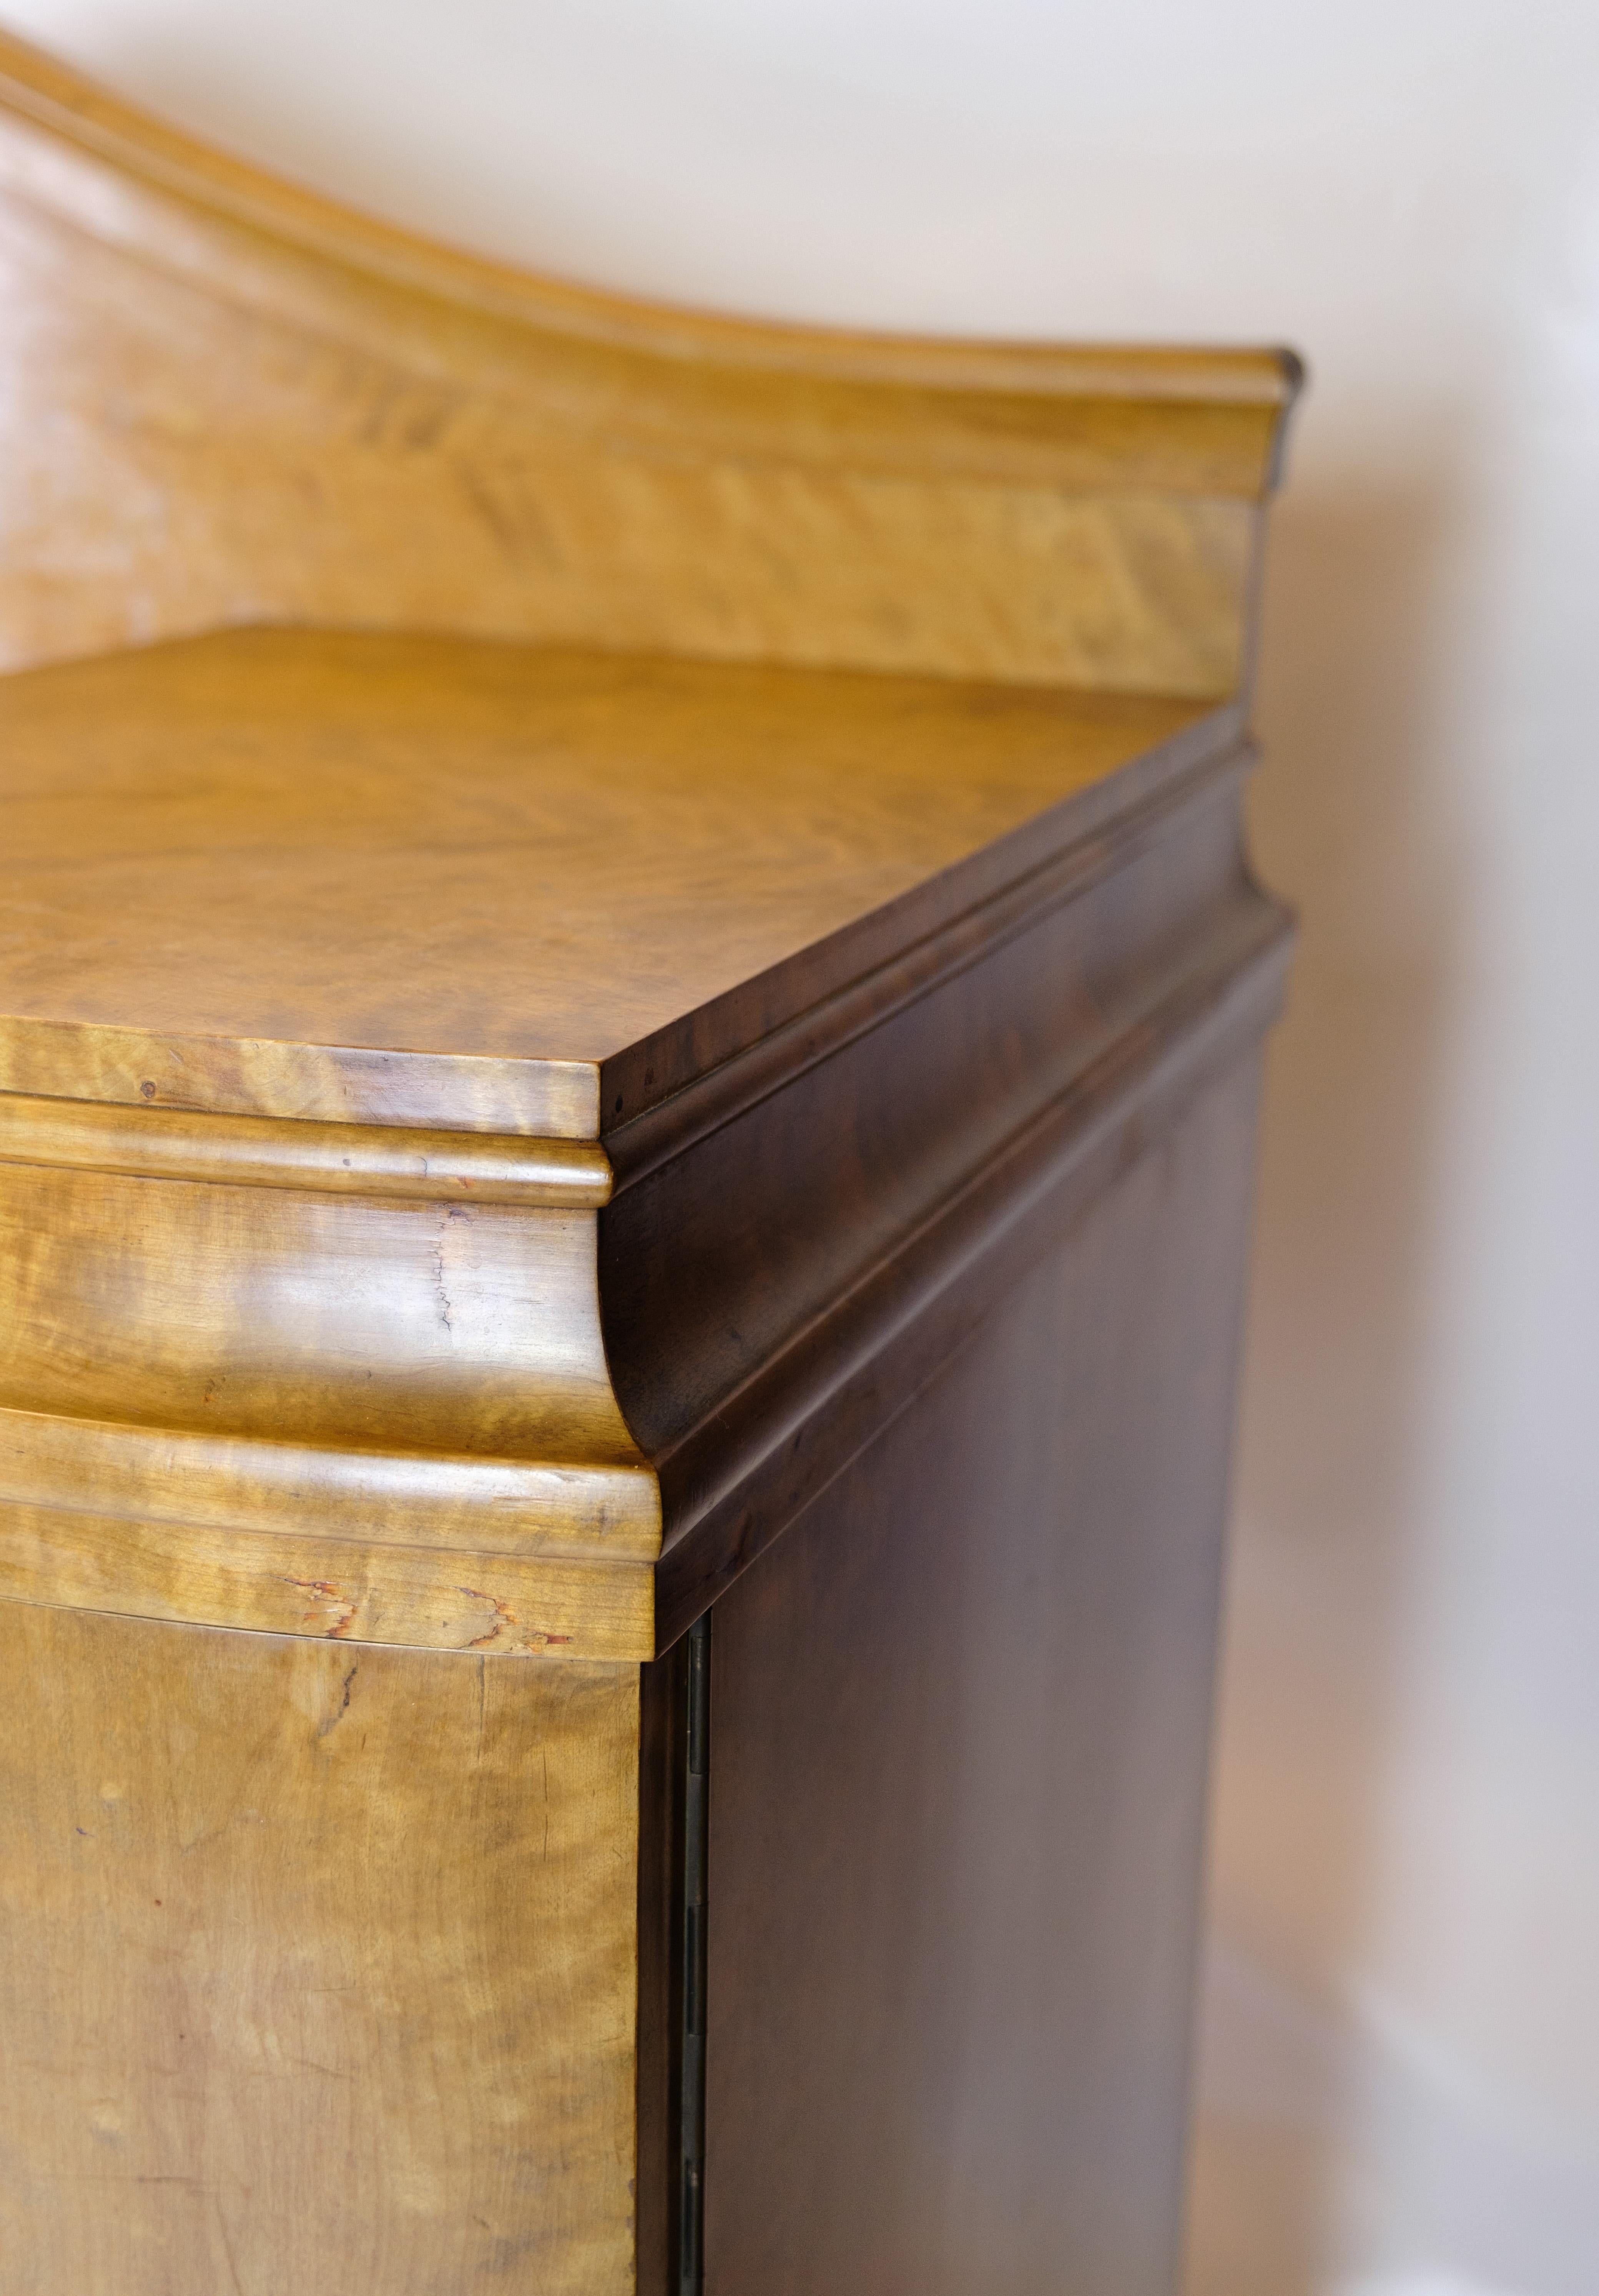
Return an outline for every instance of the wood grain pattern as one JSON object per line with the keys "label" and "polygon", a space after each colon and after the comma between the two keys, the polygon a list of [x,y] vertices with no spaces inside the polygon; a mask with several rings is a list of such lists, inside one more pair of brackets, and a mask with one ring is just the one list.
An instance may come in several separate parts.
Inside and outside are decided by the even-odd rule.
{"label": "wood grain pattern", "polygon": [[0,1092],[0,1161],[135,1177],[184,1179],[463,1205],[597,1209],[610,1199],[612,1174],[608,1158],[597,1146],[562,1139],[484,1138],[447,1131],[188,1114],[155,1107],[153,1087],[142,1109]]}
{"label": "wood grain pattern", "polygon": [[1296,373],[1282,354],[1072,350],[885,340],[705,319],[560,287],[420,245],[205,152],[12,41],[0,42],[0,288],[7,306],[0,419],[12,471],[0,576],[0,651],[12,665],[250,619],[427,628],[1217,697],[1238,684],[1259,515]]}
{"label": "wood grain pattern", "polygon": [[[1090,816],[1048,865],[960,920],[938,963],[927,943],[879,1010],[835,1029],[825,1007],[814,1012],[783,1074],[718,1108],[705,1129],[681,1119],[682,1145],[652,1138],[676,1105],[607,1136],[618,1178],[600,1218],[601,1292],[609,1362],[624,1414],[660,1477],[663,1518],[657,1629],[663,1644],[702,1612],[936,1368],[939,1361],[1096,1190],[1176,1120],[1185,1101],[1249,1048],[1277,1008],[1291,937],[1288,917],[1254,882],[1242,857],[1240,808],[1248,752],[1226,750],[1168,770],[1110,827]],[[647,1136],[636,1163],[632,1132]]]}
{"label": "wood grain pattern", "polygon": [[1241,816],[1255,571],[1298,363],[1285,354],[927,342],[715,319],[527,277],[397,234],[208,152],[3,35],[0,45],[0,2278],[7,2296],[672,2295],[692,1956],[681,1631],[713,1603],[709,2296],[985,2286],[1160,2296],[1169,2282],[1204,1733],[1258,1040],[1279,999],[1292,925],[1248,869]]}
{"label": "wood grain pattern", "polygon": [[6,1166],[0,1167],[4,1311],[0,1316],[0,1396],[7,1408],[193,1431],[220,1441],[299,1441],[359,1450],[636,1470],[639,1457],[609,1388],[596,1322],[593,1214],[420,1203]]}
{"label": "wood grain pattern", "polygon": [[654,1580],[649,1567],[481,1553],[464,1544],[445,1553],[339,1537],[322,1524],[328,1503],[314,1478],[307,1476],[297,1517],[315,1528],[260,1532],[140,1516],[131,1475],[102,1510],[85,1504],[79,1484],[90,1479],[78,1441],[65,1445],[72,1504],[44,1507],[8,1492],[0,1500],[0,1599],[338,1643],[405,1646],[505,1659],[636,1660],[655,1649]]}
{"label": "wood grain pattern", "polygon": [[257,630],[0,680],[0,777],[7,827],[0,873],[0,1087],[28,1094],[310,1119],[592,1136],[614,1122],[762,1037],[1036,857],[1041,815],[1204,719],[1195,706],[1153,697],[1086,696],[383,636]]}
{"label": "wood grain pattern", "polygon": [[[797,1428],[851,1425],[836,1399],[973,1250],[970,1187],[1011,1217],[990,1168],[1015,1140],[1070,1164],[1119,1095],[1145,1125],[1143,1078],[1179,1039],[1202,1062],[1199,1018],[1242,970],[1267,967],[1252,1028],[1274,999],[1284,932],[1240,862],[1236,717],[1174,703],[395,642],[261,632],[17,678],[0,690],[13,831],[0,983],[29,1081],[91,1100],[0,1093],[0,1517],[9,1527],[1,1581],[17,1594],[168,1619],[445,1647],[648,1658],[787,1520]],[[363,1029],[428,1073],[450,1126],[520,1104],[547,1053],[605,1094],[608,1144],[398,1126],[226,1112],[284,1078],[246,1060],[264,1021],[319,1035],[327,1095],[373,1117],[341,1061]],[[169,1021],[160,1063],[113,1075],[80,1054],[152,1011]],[[811,1479],[834,1447],[813,1432],[803,1446]],[[950,1106],[952,1059],[972,1087]]]}
{"label": "wood grain pattern", "polygon": [[1226,745],[1233,718],[1159,698],[1086,697],[390,639],[263,631],[16,677],[0,687],[9,840],[0,869],[0,988],[10,1059],[0,1113],[0,1587],[20,1596],[199,1623],[517,1654],[649,1658],[658,1647],[652,1570],[661,1538],[658,1480],[614,1395],[602,1328],[595,1218],[613,1183],[599,1145],[496,1128],[550,1112],[574,1133],[653,1108],[681,1145],[704,1128],[684,1093],[698,1078],[725,1100],[750,1063],[806,1062],[858,1019],[829,1017],[828,993],[886,1014],[1014,930],[1056,845],[1095,834],[1091,803],[1117,768],[1178,775]]}
{"label": "wood grain pattern", "polygon": [[706,2296],[821,2296],[831,2290],[1070,2291],[1073,2296],[1169,2296],[1175,2272],[1214,1624],[1253,1134],[1254,1062],[1248,1055],[1030,1259],[957,1354],[719,1602],[713,1614]]}
{"label": "wood grain pattern", "polygon": [[638,1690],[637,1667],[488,1668],[471,1660],[168,1628],[0,1602],[0,2153],[6,2296],[269,2296],[535,2287],[556,2296],[621,2296],[633,2286],[635,1895]]}
{"label": "wood grain pattern", "polygon": [[[396,1190],[383,1165],[324,1191],[304,1185],[318,1160],[342,1160],[350,1129],[127,1114],[28,1101],[10,1139],[39,1160],[0,1160],[0,1589],[27,1599],[333,1638],[584,1657],[647,1657],[653,1650],[652,1564],[660,1542],[659,1489],[615,1403],[600,1336],[594,1210],[460,1200],[447,1163],[431,1197]],[[249,1180],[178,1177],[186,1150],[200,1169],[224,1168],[240,1126],[258,1145]],[[288,1131],[303,1136],[288,1185],[270,1185],[259,1155]],[[552,1143],[542,1170],[577,1163],[591,1187],[601,1153]],[[127,1163],[141,1145],[164,1176],[99,1168],[109,1136]]]}

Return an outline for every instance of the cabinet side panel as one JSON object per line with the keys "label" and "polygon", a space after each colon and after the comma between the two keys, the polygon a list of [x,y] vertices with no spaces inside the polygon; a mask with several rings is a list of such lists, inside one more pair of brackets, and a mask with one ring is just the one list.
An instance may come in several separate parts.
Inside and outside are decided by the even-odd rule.
{"label": "cabinet side panel", "polygon": [[707,2269],[708,2296],[816,2296],[848,2287],[882,2296],[1164,2296],[1175,2274],[1217,1599],[1253,1142],[1254,1063],[1210,1091],[1063,1236],[885,1434],[729,1590],[713,1613]]}
{"label": "cabinet side panel", "polygon": [[513,2287],[606,2296],[632,2290],[638,1669],[349,1647],[0,1603],[0,2235],[8,2296],[422,2296]]}

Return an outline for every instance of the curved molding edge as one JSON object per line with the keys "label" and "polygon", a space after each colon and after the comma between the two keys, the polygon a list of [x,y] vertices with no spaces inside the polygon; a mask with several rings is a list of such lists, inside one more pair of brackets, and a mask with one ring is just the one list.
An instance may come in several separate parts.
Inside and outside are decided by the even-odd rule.
{"label": "curved molding edge", "polygon": [[1272,484],[1298,366],[1283,352],[1079,348],[882,338],[701,316],[564,286],[437,249],[240,166],[120,104],[24,45],[0,37],[0,244],[9,319],[0,353],[0,445],[12,474],[0,588],[0,659],[12,667],[251,620],[393,627],[1215,698],[1240,685],[1261,501]]}
{"label": "curved molding edge", "polygon": [[485,1137],[461,1131],[267,1119],[135,1108],[0,1091],[0,1161],[143,1177],[182,1179],[425,1201],[596,1209],[610,1200],[612,1175],[608,1157],[594,1144],[557,1138]]}
{"label": "curved molding edge", "polygon": [[[832,1029],[819,1014],[787,1080],[715,1078],[685,1099],[683,1152],[669,1149],[661,1110],[613,1136],[617,1193],[600,1218],[602,1292],[618,1396],[660,1476],[665,1533],[658,1576],[658,1635],[663,1649],[831,1482],[947,1359],[1008,1284],[1129,1164],[1158,1145],[1209,1085],[1254,1054],[1280,1004],[1293,931],[1289,913],[1257,888],[1242,860],[1239,816],[1248,745],[1188,763],[1118,818],[1095,820],[1053,861],[947,929],[940,951],[916,947],[841,998]],[[739,1221],[731,1237],[720,1209],[736,1191]]]}
{"label": "curved molding edge", "polygon": [[658,1479],[634,1443],[611,1391],[600,1332],[595,1270],[595,1210],[611,1192],[609,1160],[594,1144],[136,1110],[0,1095],[0,1596],[263,1631],[505,1654],[642,1660],[654,1651],[652,1581],[660,1525]]}

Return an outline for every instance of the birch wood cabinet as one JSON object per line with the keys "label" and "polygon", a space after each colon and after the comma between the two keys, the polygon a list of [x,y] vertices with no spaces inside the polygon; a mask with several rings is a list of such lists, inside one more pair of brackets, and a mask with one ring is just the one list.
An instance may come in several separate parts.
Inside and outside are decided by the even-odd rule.
{"label": "birch wood cabinet", "polygon": [[1158,2296],[1173,2277],[1217,1589],[1261,1037],[1280,997],[1289,927],[1241,847],[1251,599],[1294,362],[1283,354],[923,342],[761,326],[621,301],[471,261],[335,209],[175,135],[10,40],[0,43],[0,2280],[8,2296]]}

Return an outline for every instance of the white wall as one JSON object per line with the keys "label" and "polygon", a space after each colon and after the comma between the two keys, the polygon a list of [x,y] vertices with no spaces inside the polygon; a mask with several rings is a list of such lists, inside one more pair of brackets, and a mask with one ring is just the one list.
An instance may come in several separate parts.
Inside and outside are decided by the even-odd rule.
{"label": "white wall", "polygon": [[1259,719],[1271,752],[1255,816],[1267,872],[1304,905],[1304,950],[1272,1080],[1225,1706],[1192,2295],[1592,2296],[1599,2290],[1599,927],[1595,531],[1599,528],[1599,12],[1589,0],[0,0],[13,24],[189,125],[390,215],[505,256],[607,282],[761,311],[923,328],[1295,341],[1315,369],[1277,522]]}

